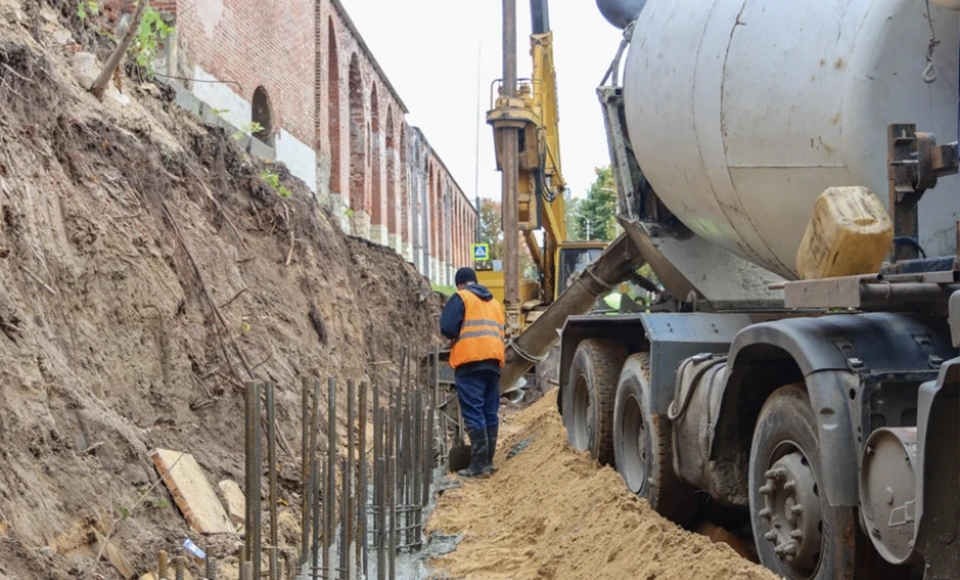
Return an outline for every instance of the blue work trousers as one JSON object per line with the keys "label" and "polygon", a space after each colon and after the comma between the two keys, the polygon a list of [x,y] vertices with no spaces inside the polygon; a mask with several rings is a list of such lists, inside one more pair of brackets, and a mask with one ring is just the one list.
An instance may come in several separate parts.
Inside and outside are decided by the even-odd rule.
{"label": "blue work trousers", "polygon": [[500,374],[492,370],[476,370],[457,374],[455,379],[458,398],[465,425],[468,430],[479,430],[484,431],[492,427],[498,426],[498,414],[500,397],[499,388]]}

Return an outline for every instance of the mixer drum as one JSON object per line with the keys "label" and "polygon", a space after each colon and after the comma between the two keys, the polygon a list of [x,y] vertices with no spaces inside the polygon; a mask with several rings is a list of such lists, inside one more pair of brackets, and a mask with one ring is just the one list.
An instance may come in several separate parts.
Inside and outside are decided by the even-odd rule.
{"label": "mixer drum", "polygon": [[[666,206],[695,233],[787,278],[796,279],[796,252],[818,196],[829,186],[866,186],[888,200],[886,126],[893,123],[917,123],[918,131],[933,132],[941,143],[957,139],[958,12],[932,6],[932,19],[938,41],[933,58],[937,79],[928,85],[922,78],[930,32],[923,1],[907,0],[648,0],[639,15],[624,73],[625,108],[629,134],[641,168]],[[928,256],[949,255],[956,252],[957,176],[942,179],[920,202],[920,242]]]}

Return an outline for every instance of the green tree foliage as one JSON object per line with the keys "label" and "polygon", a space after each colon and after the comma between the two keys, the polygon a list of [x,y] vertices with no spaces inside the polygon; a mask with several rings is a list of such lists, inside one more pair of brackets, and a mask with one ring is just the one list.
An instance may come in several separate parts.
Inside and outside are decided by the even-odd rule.
{"label": "green tree foliage", "polygon": [[582,200],[573,197],[571,190],[567,189],[564,194],[565,198],[565,220],[567,240],[572,241],[578,241],[583,240],[578,224],[578,220],[577,216]]}
{"label": "green tree foliage", "polygon": [[[482,199],[480,209],[480,243],[488,243],[490,250],[490,260],[502,260],[504,253],[504,234],[502,230],[502,216],[501,203],[491,199]],[[519,264],[521,276],[532,278],[536,275],[534,264],[525,240],[521,234],[517,232],[520,247]]]}
{"label": "green tree foliage", "polygon": [[482,199],[481,202],[479,215],[480,223],[480,238],[479,243],[485,243],[489,245],[490,251],[490,259],[495,260],[502,259],[503,253],[503,240],[501,212],[501,204],[495,200],[489,199]]}
{"label": "green tree foliage", "polygon": [[588,190],[586,199],[578,202],[572,216],[572,226],[569,233],[572,239],[612,241],[617,234],[616,213],[616,184],[614,180],[611,167],[595,168],[596,178]]}

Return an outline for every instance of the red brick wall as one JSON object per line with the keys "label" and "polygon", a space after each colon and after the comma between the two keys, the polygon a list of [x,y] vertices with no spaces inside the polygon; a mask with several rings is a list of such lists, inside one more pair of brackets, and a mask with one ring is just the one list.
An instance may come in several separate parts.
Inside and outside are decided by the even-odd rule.
{"label": "red brick wall", "polygon": [[313,0],[288,0],[281,2],[262,0],[220,0],[212,1],[180,0],[177,4],[177,25],[181,50],[191,62],[221,81],[230,81],[232,90],[249,102],[258,85],[265,88],[273,104],[274,127],[281,127],[306,144],[313,145],[315,135],[315,6]]}

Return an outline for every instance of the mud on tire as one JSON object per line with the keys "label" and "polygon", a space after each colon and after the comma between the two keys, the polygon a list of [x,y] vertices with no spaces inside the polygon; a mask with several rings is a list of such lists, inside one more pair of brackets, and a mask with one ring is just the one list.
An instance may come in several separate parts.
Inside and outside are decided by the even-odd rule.
{"label": "mud on tire", "polygon": [[617,384],[621,368],[628,355],[626,348],[620,341],[605,339],[587,339],[580,343],[574,356],[569,375],[562,397],[563,415],[569,444],[576,449],[589,451],[592,458],[603,464],[612,464],[614,460],[613,443],[613,411]]}

